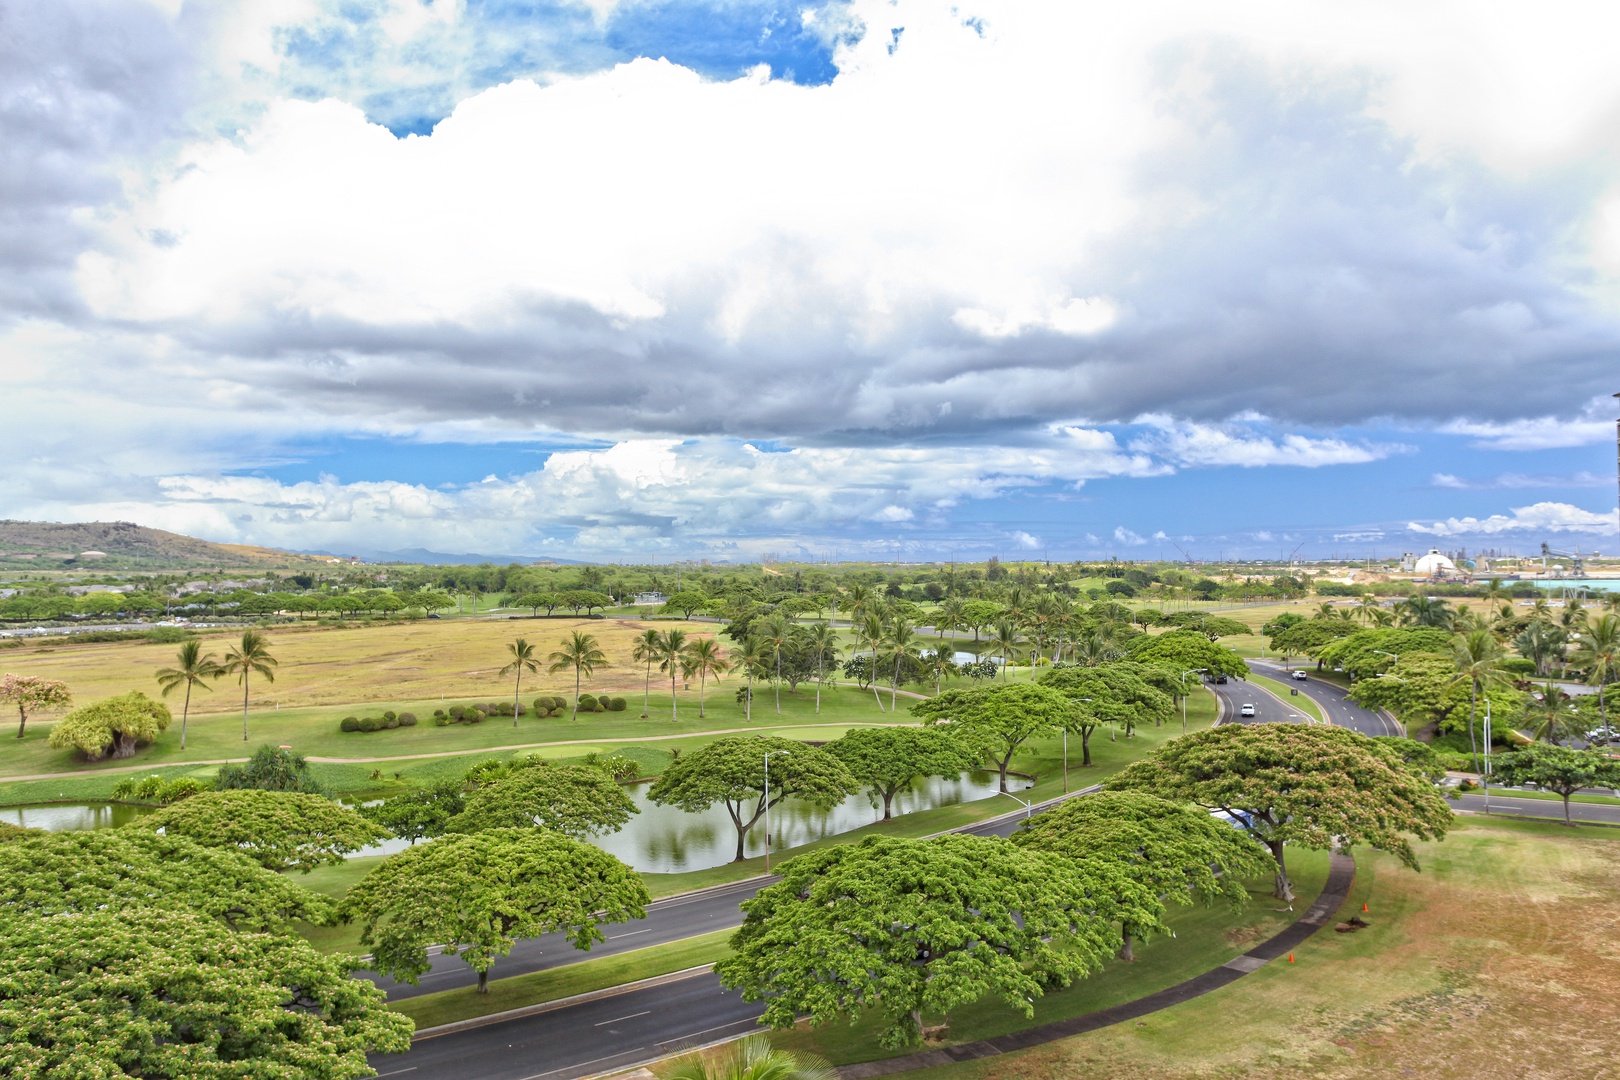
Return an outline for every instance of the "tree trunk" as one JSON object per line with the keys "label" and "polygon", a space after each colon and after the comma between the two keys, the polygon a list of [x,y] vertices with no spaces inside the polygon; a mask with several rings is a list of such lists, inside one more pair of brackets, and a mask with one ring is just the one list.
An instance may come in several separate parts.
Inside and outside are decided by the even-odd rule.
{"label": "tree trunk", "polygon": [[576,664],[576,693],[571,716],[571,720],[577,721],[578,710],[579,706],[580,684],[581,669]]}
{"label": "tree trunk", "polygon": [[514,691],[514,728],[518,727],[518,710],[520,703],[521,667],[517,674]]}
{"label": "tree trunk", "polygon": [[1091,733],[1091,728],[1083,728],[1081,732],[1083,759],[1082,763],[1083,767],[1092,765],[1091,753],[1089,747],[1089,740]]}
{"label": "tree trunk", "polygon": [[820,712],[822,687],[824,682],[824,672],[822,659],[818,656],[817,688],[816,695],[815,712],[818,716]]}
{"label": "tree trunk", "polygon": [[1266,841],[1266,846],[1270,849],[1276,863],[1276,869],[1274,897],[1280,900],[1291,902],[1295,899],[1291,883],[1286,870],[1283,841]]}
{"label": "tree trunk", "polygon": [[248,741],[248,702],[249,698],[248,679],[247,673],[244,669],[243,676],[244,695],[243,702],[243,742]]}
{"label": "tree trunk", "polygon": [[116,759],[126,759],[134,755],[136,748],[136,740],[134,736],[125,732],[114,732],[114,739],[112,757]]}
{"label": "tree trunk", "polygon": [[1127,930],[1122,931],[1122,945],[1118,955],[1120,959],[1126,962],[1134,962],[1133,942],[1131,933]]}
{"label": "tree trunk", "polygon": [[1564,807],[1565,821],[1566,826],[1573,827],[1574,824],[1571,819],[1571,810],[1570,806],[1571,798],[1571,793],[1564,793],[1562,797]]}
{"label": "tree trunk", "polygon": [[476,993],[480,994],[486,994],[489,992],[488,987],[488,969],[483,969],[478,971],[478,981]]}
{"label": "tree trunk", "polygon": [[672,722],[678,722],[678,701],[676,684],[677,680],[676,671],[676,662],[673,654],[670,659],[671,675],[672,709]]}
{"label": "tree trunk", "polygon": [[644,681],[644,708],[640,718],[645,719],[649,717],[650,693],[650,658],[647,663],[646,671]]}
{"label": "tree trunk", "polygon": [[20,719],[17,739],[24,739],[27,714],[24,706],[19,703],[19,715]]}
{"label": "tree trunk", "polygon": [[879,789],[882,791],[884,806],[884,811],[882,820],[887,821],[891,820],[891,810],[892,798],[895,793],[895,789]]}
{"label": "tree trunk", "polygon": [[705,716],[706,669],[700,669],[700,710],[699,715],[702,720]]}
{"label": "tree trunk", "polygon": [[189,699],[192,687],[191,683],[188,679],[187,686],[186,695],[183,708],[182,725],[180,739],[180,750],[185,749],[189,708]]}
{"label": "tree trunk", "polygon": [[775,709],[778,715],[781,715],[780,700],[781,666],[780,661],[780,644],[775,649],[776,671],[776,675],[774,683]]}

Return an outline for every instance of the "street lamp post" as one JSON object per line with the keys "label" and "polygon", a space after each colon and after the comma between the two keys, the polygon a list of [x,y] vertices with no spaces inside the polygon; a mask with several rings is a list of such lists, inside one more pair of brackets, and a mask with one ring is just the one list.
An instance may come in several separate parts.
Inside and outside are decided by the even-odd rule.
{"label": "street lamp post", "polygon": [[1484,813],[1489,814],[1490,744],[1492,730],[1491,723],[1491,703],[1488,696],[1485,703],[1484,761],[1482,777],[1484,792]]}
{"label": "street lamp post", "polygon": [[769,778],[769,758],[774,755],[791,755],[791,750],[778,750],[765,753],[764,758],[764,795],[765,803],[764,812],[765,834],[765,872],[769,875],[770,867],[771,834],[769,816],[770,811]]}
{"label": "street lamp post", "polygon": [[998,793],[1013,799],[1025,807],[1026,811],[1026,821],[1032,816],[1032,804],[1008,792],[1000,792]]}

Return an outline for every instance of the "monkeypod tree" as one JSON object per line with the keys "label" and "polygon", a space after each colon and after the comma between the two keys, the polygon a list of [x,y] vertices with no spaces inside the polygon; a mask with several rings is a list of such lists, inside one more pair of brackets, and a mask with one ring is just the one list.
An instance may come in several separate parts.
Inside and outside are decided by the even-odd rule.
{"label": "monkeypod tree", "polygon": [[30,712],[66,708],[71,704],[72,696],[66,683],[53,679],[7,673],[0,680],[0,702],[10,703],[17,708],[19,716],[18,739],[24,738],[26,725]]}
{"label": "monkeypod tree", "polygon": [[0,846],[0,909],[16,916],[43,916],[119,908],[177,907],[219,919],[233,929],[260,931],[284,929],[294,919],[323,925],[333,918],[333,905],[326,897],[302,887],[236,851],[205,847],[178,835],[159,835],[136,827],[110,830],[37,833]]}
{"label": "monkeypod tree", "polygon": [[409,1050],[412,1021],[387,1009],[382,990],[353,976],[349,957],[321,954],[295,935],[236,932],[204,913],[161,908],[64,913],[37,917],[0,916],[6,948],[0,951],[0,1076],[174,1080],[235,1080],[246,1077],[355,1078],[374,1075],[365,1055]]}
{"label": "monkeypod tree", "polygon": [[857,781],[867,786],[875,807],[881,798],[884,821],[891,820],[893,798],[917,780],[926,777],[953,777],[978,765],[976,754],[940,730],[890,726],[852,729],[839,739],[827,744],[826,750],[841,761]]}
{"label": "monkeypod tree", "polygon": [[386,832],[354,811],[321,796],[303,793],[247,789],[199,793],[145,817],[125,827],[156,830],[189,838],[202,845],[240,851],[271,870],[297,869],[306,873],[320,865],[342,863],[346,855],[388,837]]}
{"label": "monkeypod tree", "polygon": [[605,851],[548,830],[528,828],[450,835],[391,857],[351,888],[340,905],[341,918],[362,923],[361,944],[372,948],[374,969],[413,984],[429,969],[428,947],[438,945],[464,959],[478,974],[478,993],[487,993],[488,972],[497,959],[508,954],[517,940],[560,931],[582,951],[605,938],[598,926],[641,918],[650,898],[638,874]]}
{"label": "monkeypod tree", "polygon": [[1433,782],[1407,765],[1398,752],[1371,738],[1340,728],[1323,725],[1263,724],[1223,726],[1177,738],[1117,774],[1108,784],[1111,789],[1140,791],[1225,812],[1271,851],[1275,861],[1276,897],[1290,901],[1295,898],[1283,854],[1289,842],[1315,850],[1363,844],[1391,853],[1415,871],[1419,867],[1408,838],[1441,839],[1451,824],[1452,812]]}
{"label": "monkeypod tree", "polygon": [[617,781],[602,768],[547,764],[542,761],[530,766],[514,769],[467,795],[464,808],[448,825],[447,831],[462,833],[498,828],[545,828],[578,839],[615,832],[638,811]]}
{"label": "monkeypod tree", "polygon": [[1224,902],[1239,911],[1249,899],[1242,880],[1265,874],[1274,863],[1256,841],[1195,805],[1170,801],[1140,792],[1116,791],[1072,799],[1026,822],[1024,828],[1012,837],[1014,843],[1076,862],[1099,860],[1123,864],[1132,878],[1147,888],[1156,917],[1150,922],[1122,924],[1122,959],[1133,960],[1133,940],[1145,940],[1165,929],[1162,919],[1166,901],[1180,904]]}
{"label": "monkeypod tree", "polygon": [[1196,629],[1182,629],[1155,635],[1144,635],[1136,638],[1130,643],[1128,659],[1135,662],[1160,664],[1174,667],[1181,671],[1203,669],[1210,674],[1243,677],[1248,675],[1247,663],[1237,653],[1212,641]]}
{"label": "monkeypod tree", "polygon": [[[738,835],[734,861],[744,860],[746,834],[768,809],[788,797],[827,809],[858,790],[859,783],[839,759],[823,749],[787,739],[742,736],[721,739],[678,757],[648,789],[648,796],[655,804],[673,805],[687,812],[701,812],[718,802],[725,804]],[[767,803],[765,754],[770,753],[769,796]]]}
{"label": "monkeypod tree", "polygon": [[49,746],[60,749],[77,749],[88,760],[95,761],[106,757],[125,758],[133,756],[139,744],[153,742],[167,729],[173,717],[167,707],[138,691],[134,691],[77,709],[56,723],[48,738]]}
{"label": "monkeypod tree", "polygon": [[715,965],[723,985],[740,990],[745,1000],[766,1000],[764,1022],[780,1029],[807,1013],[813,1025],[874,1011],[887,1025],[879,1041],[890,1047],[920,1042],[924,1013],[942,1015],[991,994],[1031,1017],[1033,1000],[1050,987],[1064,986],[1099,969],[1121,946],[1117,923],[1152,921],[1147,891],[1130,879],[1123,864],[1078,863],[1015,846],[997,838],[949,835],[927,840],[870,837],[859,843],[809,852],[786,863],[781,880],[744,903],[745,921],[732,940],[732,955]]}
{"label": "monkeypod tree", "polygon": [[1080,726],[1082,708],[1063,693],[1045,685],[1021,683],[963,689],[952,689],[911,707],[910,712],[931,725],[949,724],[949,734],[963,746],[984,754],[998,768],[1000,791],[1007,792],[1007,774],[1012,759],[1030,738],[1052,736],[1065,727],[1075,730]]}
{"label": "monkeypod tree", "polygon": [[465,808],[465,794],[462,783],[452,781],[437,784],[432,787],[410,791],[389,798],[378,804],[359,808],[361,815],[398,837],[413,844],[419,840],[438,836],[448,831],[450,821]]}
{"label": "monkeypod tree", "polygon": [[1570,811],[1570,796],[1587,787],[1620,787],[1620,762],[1599,751],[1591,750],[1578,751],[1560,746],[1536,743],[1493,757],[1491,764],[1492,775],[1501,783],[1511,786],[1532,784],[1562,797],[1566,825],[1573,826]]}
{"label": "monkeypod tree", "polygon": [[1084,711],[1094,718],[1081,726],[1083,766],[1091,765],[1089,738],[1099,721],[1108,721],[1121,725],[1129,738],[1138,722],[1151,721],[1155,727],[1174,716],[1174,703],[1171,697],[1150,685],[1137,674],[1121,665],[1106,663],[1092,667],[1055,669],[1040,676],[1040,683],[1061,692],[1084,707]]}

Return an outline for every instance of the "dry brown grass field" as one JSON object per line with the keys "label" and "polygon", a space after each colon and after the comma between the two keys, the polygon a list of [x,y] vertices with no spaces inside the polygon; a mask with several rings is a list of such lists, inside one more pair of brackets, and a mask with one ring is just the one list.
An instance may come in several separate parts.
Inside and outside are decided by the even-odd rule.
{"label": "dry brown grass field", "polygon": [[[323,628],[315,625],[268,629],[272,654],[279,662],[274,683],[255,677],[250,683],[250,706],[292,708],[323,705],[429,699],[437,697],[498,699],[511,694],[511,682],[497,675],[508,659],[505,647],[520,636],[536,646],[543,660],[540,675],[524,675],[523,693],[573,693],[573,672],[547,674],[544,659],[574,629],[593,634],[610,660],[586,689],[627,695],[642,688],[643,667],[630,660],[634,639],[647,627],[684,629],[694,636],[713,636],[715,624],[581,619],[498,619],[427,620],[349,628]],[[0,653],[0,670],[65,680],[80,703],[137,689],[156,696],[155,670],[173,664],[178,646],[122,642],[79,645],[60,640]],[[221,680],[214,691],[193,696],[193,715],[241,710],[241,694],[231,680]],[[206,635],[205,648],[219,655],[239,636],[235,633]],[[178,714],[179,697],[168,699]]]}

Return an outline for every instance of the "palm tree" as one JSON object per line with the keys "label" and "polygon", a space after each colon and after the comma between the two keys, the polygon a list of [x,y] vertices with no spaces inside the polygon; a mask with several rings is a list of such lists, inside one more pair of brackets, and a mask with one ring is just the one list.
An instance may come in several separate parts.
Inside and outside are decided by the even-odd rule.
{"label": "palm tree", "polygon": [[1452,682],[1467,680],[1471,687],[1469,735],[1476,772],[1479,766],[1478,748],[1474,728],[1479,693],[1484,689],[1507,682],[1507,675],[1501,670],[1502,647],[1488,630],[1478,629],[1453,639],[1453,660],[1455,671]]}
{"label": "palm tree", "polygon": [[1620,616],[1606,614],[1592,622],[1588,622],[1570,658],[1571,663],[1587,672],[1587,683],[1597,685],[1602,728],[1608,729],[1606,709],[1605,690],[1607,683],[1620,680]]}
{"label": "palm tree", "polygon": [[781,662],[782,649],[790,639],[791,625],[785,615],[777,611],[758,623],[758,634],[762,644],[773,652],[775,664],[775,678],[774,682],[775,708],[777,714],[781,714],[780,701]]}
{"label": "palm tree", "polygon": [[1556,744],[1573,733],[1576,718],[1568,710],[1569,695],[1549,680],[1539,695],[1532,695],[1525,709],[1525,720],[1530,726],[1532,739]]}
{"label": "palm tree", "polygon": [[644,690],[644,708],[640,718],[648,718],[650,697],[650,673],[653,662],[657,660],[660,635],[656,629],[646,628],[636,640],[632,652],[633,661],[645,663]]}
{"label": "palm tree", "polygon": [[935,617],[937,633],[942,645],[943,633],[948,631],[954,632],[963,626],[965,602],[961,597],[949,596],[941,603]]}
{"label": "palm tree", "polygon": [[1532,660],[1535,665],[1537,674],[1545,676],[1549,673],[1551,660],[1560,655],[1566,639],[1562,629],[1551,622],[1536,620],[1529,623],[1513,640],[1512,644],[1521,656]]}
{"label": "palm tree", "polygon": [[879,647],[884,638],[886,630],[885,621],[877,611],[868,611],[859,622],[856,628],[858,646],[870,648],[872,657],[871,672],[874,698],[882,712],[883,708],[878,692],[877,673],[877,660]]}
{"label": "palm tree", "polygon": [[836,665],[839,653],[839,645],[837,633],[828,623],[816,623],[808,629],[805,641],[806,646],[815,659],[817,667],[817,687],[815,712],[819,715],[825,666],[830,663]]}
{"label": "palm tree", "polygon": [[818,1058],[774,1049],[766,1035],[752,1035],[726,1048],[679,1062],[673,1070],[665,1074],[666,1080],[835,1080],[837,1071]]}
{"label": "palm tree", "polygon": [[891,683],[891,695],[890,712],[895,711],[898,682],[902,665],[908,659],[916,659],[919,655],[919,645],[914,628],[910,622],[902,617],[896,616],[884,637],[883,643],[884,651],[883,657],[886,664],[892,657],[893,663],[893,677]]}
{"label": "palm tree", "polygon": [[672,721],[678,721],[677,680],[683,658],[688,648],[688,636],[685,630],[671,629],[659,635],[657,649],[660,671],[669,671],[672,696]]}
{"label": "palm tree", "polygon": [[1580,600],[1572,598],[1566,601],[1565,605],[1559,616],[1559,622],[1568,634],[1572,635],[1579,632],[1587,624],[1587,614]]}
{"label": "palm tree", "polygon": [[1380,604],[1378,598],[1370,592],[1362,594],[1357,603],[1355,611],[1357,615],[1365,621],[1371,621],[1373,612],[1380,610]]}
{"label": "palm tree", "polygon": [[1388,609],[1378,608],[1369,613],[1370,621],[1378,628],[1388,628],[1395,622],[1396,615]]}
{"label": "palm tree", "polygon": [[576,692],[571,719],[577,720],[581,681],[582,677],[591,677],[598,666],[608,666],[607,658],[594,635],[574,630],[559,649],[550,653],[548,671],[553,673],[572,668],[576,674]]}
{"label": "palm tree", "polygon": [[713,638],[698,638],[690,643],[686,650],[684,669],[688,676],[693,673],[698,674],[700,678],[700,719],[705,716],[704,708],[706,677],[712,673],[717,679],[722,676],[729,670],[729,666],[718,642]]}
{"label": "palm tree", "polygon": [[995,624],[992,642],[999,650],[1003,659],[1002,672],[1003,682],[1007,677],[1007,670],[1011,657],[1016,655],[1018,645],[1022,643],[1023,638],[1014,621],[1009,618],[1004,618]]}
{"label": "palm tree", "polygon": [[525,670],[533,674],[538,674],[539,664],[535,647],[520,637],[506,647],[512,660],[500,670],[499,674],[503,676],[515,672],[516,678],[514,690],[514,727],[518,727],[518,721],[521,677]]}
{"label": "palm tree", "polygon": [[185,750],[190,697],[194,686],[212,690],[205,681],[219,676],[223,672],[211,653],[202,653],[200,641],[190,640],[182,644],[177,654],[177,667],[159,669],[155,674],[164,696],[183,684],[186,689],[180,737],[180,749]]}
{"label": "palm tree", "polygon": [[749,635],[730,651],[730,661],[732,669],[744,671],[747,681],[745,701],[745,720],[751,722],[752,685],[755,676],[763,662],[764,651],[758,639]]}
{"label": "palm tree", "polygon": [[1447,601],[1416,594],[1400,604],[1402,621],[1411,625],[1426,627],[1450,628],[1454,615]]}
{"label": "palm tree", "polygon": [[248,700],[250,675],[256,672],[270,682],[274,682],[274,669],[279,663],[268,653],[269,641],[260,630],[247,630],[243,634],[240,644],[227,649],[223,662],[217,670],[220,675],[238,674],[243,690],[243,741],[248,741]]}

